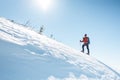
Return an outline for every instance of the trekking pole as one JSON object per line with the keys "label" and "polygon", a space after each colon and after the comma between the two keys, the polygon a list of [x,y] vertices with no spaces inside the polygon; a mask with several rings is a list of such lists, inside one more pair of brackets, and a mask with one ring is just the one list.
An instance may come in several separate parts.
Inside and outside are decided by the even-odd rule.
{"label": "trekking pole", "polygon": [[79,42],[80,48],[81,50],[81,39]]}

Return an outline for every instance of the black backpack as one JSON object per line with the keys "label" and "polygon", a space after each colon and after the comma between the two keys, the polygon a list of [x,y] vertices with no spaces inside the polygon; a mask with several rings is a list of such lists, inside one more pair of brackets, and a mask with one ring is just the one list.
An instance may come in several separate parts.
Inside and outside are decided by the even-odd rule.
{"label": "black backpack", "polygon": [[90,40],[88,36],[88,44],[90,44]]}

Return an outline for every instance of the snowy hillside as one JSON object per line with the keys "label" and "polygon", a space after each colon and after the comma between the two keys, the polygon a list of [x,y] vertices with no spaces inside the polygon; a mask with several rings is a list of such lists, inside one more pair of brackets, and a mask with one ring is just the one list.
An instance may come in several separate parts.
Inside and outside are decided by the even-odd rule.
{"label": "snowy hillside", "polygon": [[28,29],[23,26],[12,22],[6,19],[2,18],[0,18],[0,80],[120,80],[120,76],[117,72],[113,70],[109,67],[101,62],[87,55],[83,54],[78,51],[63,44],[47,37],[43,35],[38,34],[35,32]]}

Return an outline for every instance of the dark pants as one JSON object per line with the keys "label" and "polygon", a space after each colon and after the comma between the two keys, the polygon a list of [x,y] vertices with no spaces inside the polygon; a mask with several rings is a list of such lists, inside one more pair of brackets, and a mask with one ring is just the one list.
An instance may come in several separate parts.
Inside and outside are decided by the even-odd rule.
{"label": "dark pants", "polygon": [[87,49],[88,54],[87,52],[88,56],[90,52],[89,51],[89,44],[83,44],[82,47],[82,52],[84,52],[84,49],[85,45]]}

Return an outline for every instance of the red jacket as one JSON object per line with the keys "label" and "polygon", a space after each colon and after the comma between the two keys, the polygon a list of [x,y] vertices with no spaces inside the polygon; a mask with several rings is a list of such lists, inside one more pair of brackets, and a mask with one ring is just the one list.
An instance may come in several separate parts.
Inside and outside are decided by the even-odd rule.
{"label": "red jacket", "polygon": [[83,40],[80,42],[84,42],[84,44],[90,43],[89,42],[89,38],[87,37],[83,37]]}

